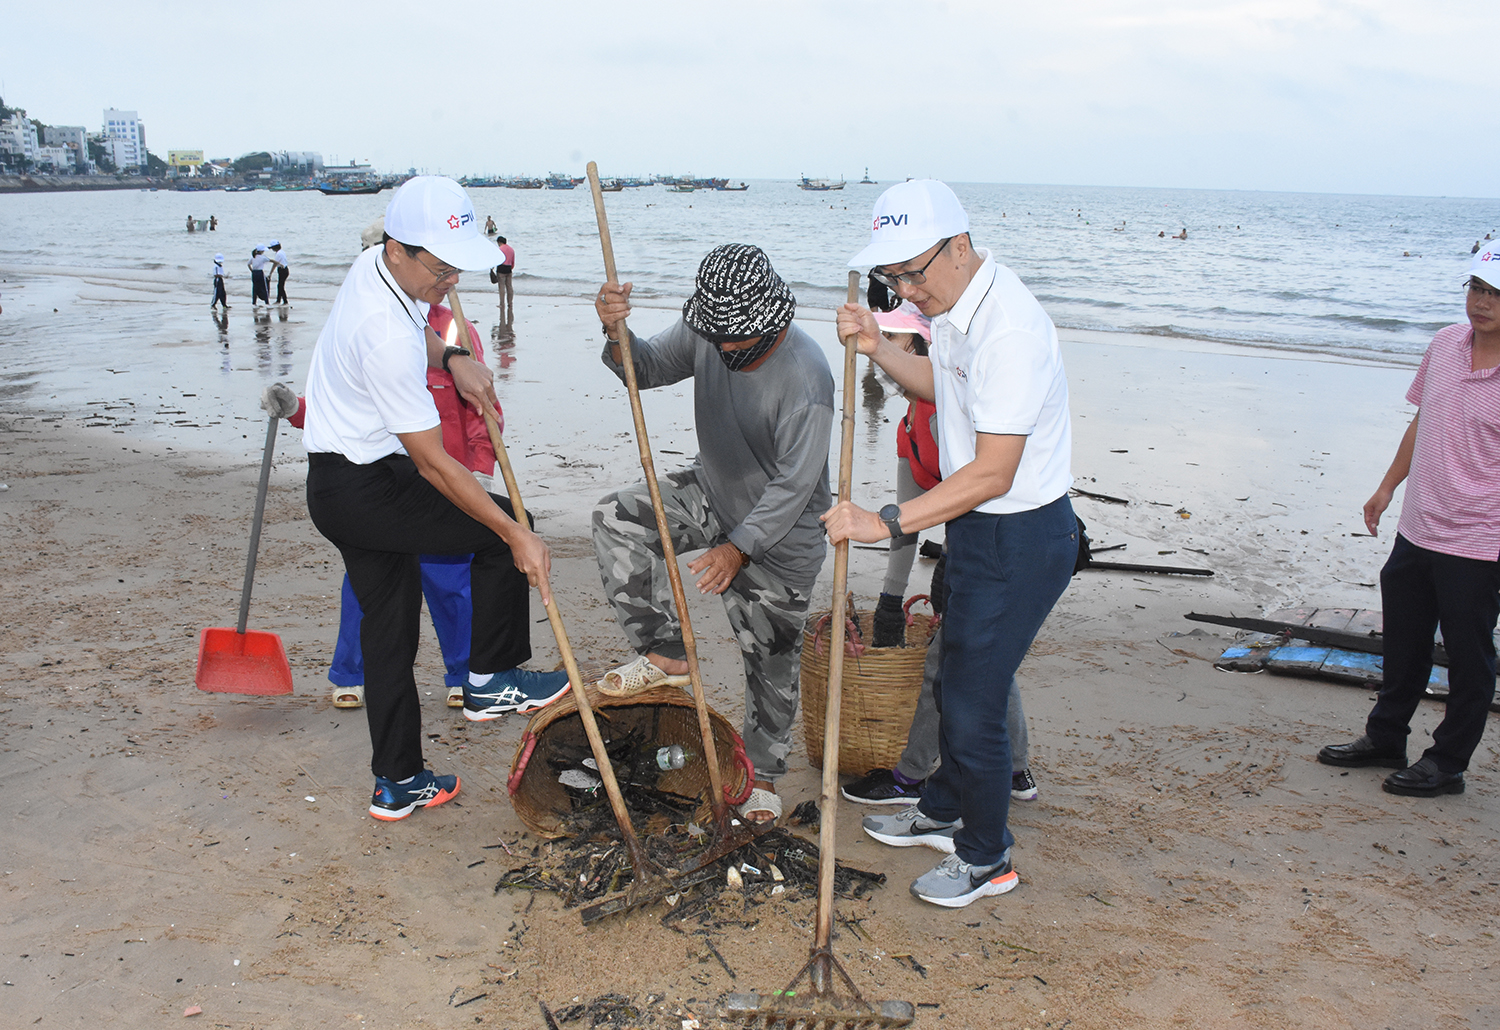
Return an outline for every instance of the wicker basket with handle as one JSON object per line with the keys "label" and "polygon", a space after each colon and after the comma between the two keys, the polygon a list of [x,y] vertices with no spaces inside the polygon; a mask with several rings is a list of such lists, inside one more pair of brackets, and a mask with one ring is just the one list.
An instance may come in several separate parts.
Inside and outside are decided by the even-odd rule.
{"label": "wicker basket with handle", "polygon": [[[574,697],[568,694],[537,712],[524,733],[511,767],[507,786],[515,812],[532,831],[547,839],[566,835],[565,822],[573,807],[566,792],[546,761],[556,751],[588,747]],[[635,734],[663,746],[677,744],[701,756],[702,748],[693,697],[676,687],[657,686],[627,697],[613,697],[599,693],[591,684],[586,690],[607,747],[614,738]],[[711,708],[709,713],[726,798],[731,805],[743,802],[752,788],[750,765],[741,739],[727,719]],[[679,769],[662,773],[658,785],[662,790],[702,799],[696,818],[706,825],[712,817],[708,771],[700,756]]]}
{"label": "wicker basket with handle", "polygon": [[[857,633],[850,633],[852,645],[846,645],[839,741],[839,771],[860,775],[874,768],[893,768],[901,756],[920,693],[928,644],[940,621],[937,616],[910,613],[911,605],[928,598],[918,594],[907,601],[907,646],[878,648],[858,643],[872,638],[873,612],[859,613]],[[807,621],[801,663],[801,697],[804,735],[809,759],[813,767],[822,768],[829,659],[825,632],[831,612],[817,612]]]}

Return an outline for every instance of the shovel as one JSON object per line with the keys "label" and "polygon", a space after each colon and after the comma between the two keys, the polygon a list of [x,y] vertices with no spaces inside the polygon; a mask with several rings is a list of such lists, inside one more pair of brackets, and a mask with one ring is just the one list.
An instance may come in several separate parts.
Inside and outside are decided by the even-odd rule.
{"label": "shovel", "polygon": [[[916,1011],[910,1002],[895,1000],[866,1003],[853,981],[835,957],[831,947],[835,861],[835,819],[839,794],[838,770],[842,678],[844,654],[849,544],[847,539],[835,545],[835,556],[824,745],[822,791],[820,799],[819,882],[814,941],[809,958],[785,989],[774,994],[732,993],[726,996],[725,1007],[730,1018],[742,1019],[750,1026],[818,1027],[822,1030],[903,1027],[912,1023]],[[838,502],[848,501],[851,497],[855,401],[856,337],[843,340],[845,351]],[[859,272],[849,271],[848,301],[858,303]],[[796,987],[806,978],[810,989],[799,994]]]}
{"label": "shovel", "polygon": [[[663,883],[668,883],[668,873],[649,858],[635,833],[588,697],[556,600],[546,601],[545,607],[564,665],[596,766],[631,861],[633,876],[631,893],[660,890]],[[496,420],[489,412],[485,412],[485,420],[492,447],[501,470],[516,521],[523,526],[529,526],[529,521],[516,478]],[[467,325],[455,286],[449,290],[447,297],[453,316],[450,331],[455,333]]]}
{"label": "shovel", "polygon": [[[270,411],[237,625],[234,629],[223,627],[204,628],[200,633],[196,685],[202,691],[257,695],[291,694],[293,686],[288,660],[280,637],[275,633],[247,630],[248,613],[279,418],[296,411],[296,399],[286,387],[278,385],[267,390],[261,405]],[[287,397],[292,405],[286,408]]]}

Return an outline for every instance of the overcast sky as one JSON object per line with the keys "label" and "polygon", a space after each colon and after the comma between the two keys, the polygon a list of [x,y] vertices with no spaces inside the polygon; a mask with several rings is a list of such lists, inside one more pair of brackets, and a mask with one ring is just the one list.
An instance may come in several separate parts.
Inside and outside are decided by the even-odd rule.
{"label": "overcast sky", "polygon": [[1468,0],[1067,0],[873,0],[869,2],[540,2],[190,3],[123,4],[76,0],[12,8],[0,36],[3,100],[50,124],[82,124],[97,132],[104,106],[139,110],[152,152],[202,148],[211,158],[274,149],[321,151],[326,160],[370,160],[380,171],[419,169],[457,175],[580,172],[594,158],[604,175],[690,172],[742,178],[859,177],[867,165],[876,180],[926,175],[950,180],[1500,197],[1500,96],[1494,89],[1500,6]]}

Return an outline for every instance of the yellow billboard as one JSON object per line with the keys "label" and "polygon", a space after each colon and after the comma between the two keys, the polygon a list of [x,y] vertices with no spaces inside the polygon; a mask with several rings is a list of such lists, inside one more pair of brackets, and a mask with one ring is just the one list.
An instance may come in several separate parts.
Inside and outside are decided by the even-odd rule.
{"label": "yellow billboard", "polygon": [[175,167],[198,167],[204,163],[203,150],[168,150],[168,165]]}

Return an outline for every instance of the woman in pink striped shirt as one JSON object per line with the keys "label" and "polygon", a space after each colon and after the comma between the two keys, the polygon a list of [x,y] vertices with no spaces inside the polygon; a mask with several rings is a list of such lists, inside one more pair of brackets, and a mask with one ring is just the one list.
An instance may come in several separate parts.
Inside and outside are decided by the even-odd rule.
{"label": "woman in pink striped shirt", "polygon": [[[1496,657],[1493,636],[1500,610],[1500,368],[1500,240],[1476,253],[1469,268],[1466,309],[1469,321],[1439,330],[1428,349],[1406,399],[1419,407],[1380,486],[1364,507],[1365,524],[1373,536],[1398,484],[1408,481],[1394,548],[1381,573],[1384,683],[1361,737],[1351,743],[1324,747],[1317,758],[1326,765],[1394,767],[1382,786],[1389,793],[1420,797],[1463,793],[1465,770],[1482,736],[1495,691]],[[1440,626],[1449,661],[1447,710],[1422,758],[1407,767],[1406,743],[1410,722],[1431,675],[1434,632]]]}

